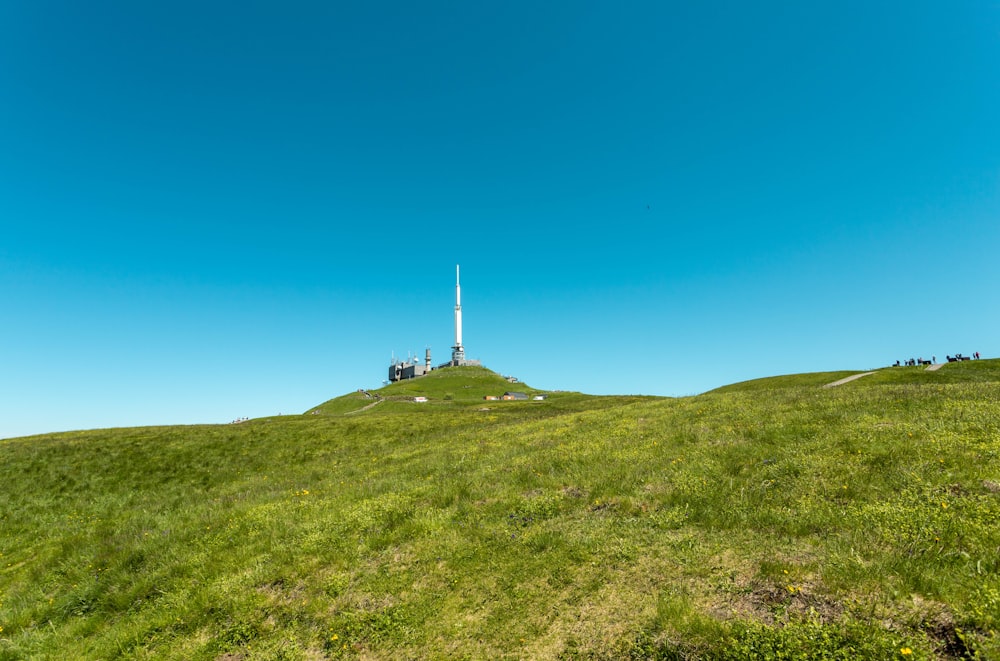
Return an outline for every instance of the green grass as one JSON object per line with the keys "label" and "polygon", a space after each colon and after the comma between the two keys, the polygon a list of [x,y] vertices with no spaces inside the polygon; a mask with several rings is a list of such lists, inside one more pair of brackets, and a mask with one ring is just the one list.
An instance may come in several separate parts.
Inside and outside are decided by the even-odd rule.
{"label": "green grass", "polygon": [[485,368],[479,367],[453,367],[434,371],[426,376],[394,383],[378,391],[387,397],[400,396],[427,396],[430,400],[445,401],[465,401],[482,400],[485,395],[499,396],[508,391],[518,391],[532,394],[539,392],[522,383],[511,383],[499,375]]}
{"label": "green grass", "polygon": [[869,370],[826,372],[768,377],[727,385],[711,392],[716,393],[754,391],[762,391],[780,388],[818,386],[825,385],[852,375],[873,371],[871,375],[840,387],[866,387],[876,384],[909,384],[920,385],[966,383],[994,383],[1000,380],[1000,360],[979,360],[954,363],[946,363],[934,371],[928,371],[926,366],[902,367],[888,367]]}
{"label": "green grass", "polygon": [[[483,402],[482,395],[530,389],[474,368],[454,368],[381,389],[377,407],[356,392],[320,405],[311,413],[232,425],[104,430],[0,441],[0,659],[70,658],[95,659],[547,658],[902,659],[1000,658],[1000,361],[976,361],[926,373],[898,367],[829,390],[819,387],[850,373],[773,378],[682,399],[551,394],[545,402]],[[405,401],[417,393],[429,397],[427,405]]]}
{"label": "green grass", "polygon": [[836,372],[823,372],[792,375],[786,375],[761,378],[724,386],[710,392],[714,393],[747,392],[762,391],[795,387],[822,386],[856,374],[861,374],[863,371],[838,371]]}

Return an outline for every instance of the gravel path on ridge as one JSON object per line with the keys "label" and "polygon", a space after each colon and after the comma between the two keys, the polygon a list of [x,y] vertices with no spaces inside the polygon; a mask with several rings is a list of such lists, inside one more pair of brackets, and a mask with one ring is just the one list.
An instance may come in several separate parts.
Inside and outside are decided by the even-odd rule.
{"label": "gravel path on ridge", "polygon": [[839,386],[852,381],[875,373],[874,370],[870,372],[860,373],[849,376],[823,386],[824,388],[828,388],[832,387]]}

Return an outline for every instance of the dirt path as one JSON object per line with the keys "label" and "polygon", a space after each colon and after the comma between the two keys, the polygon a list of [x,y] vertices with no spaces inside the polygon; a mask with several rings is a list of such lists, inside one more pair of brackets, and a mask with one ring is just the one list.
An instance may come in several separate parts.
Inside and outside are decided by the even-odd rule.
{"label": "dirt path", "polygon": [[828,388],[832,387],[839,386],[852,381],[875,373],[874,371],[852,375],[828,384],[824,385],[823,388]]}
{"label": "dirt path", "polygon": [[344,415],[351,415],[360,413],[368,410],[374,407],[384,401],[383,397],[377,394],[365,391],[366,396],[373,397],[375,398],[375,401],[359,409],[345,413]]}
{"label": "dirt path", "polygon": [[359,409],[345,413],[344,415],[351,415],[360,413],[370,409],[381,403],[384,400],[379,399]]}
{"label": "dirt path", "polygon": [[936,363],[926,367],[925,371],[936,371],[945,365],[947,363]]}

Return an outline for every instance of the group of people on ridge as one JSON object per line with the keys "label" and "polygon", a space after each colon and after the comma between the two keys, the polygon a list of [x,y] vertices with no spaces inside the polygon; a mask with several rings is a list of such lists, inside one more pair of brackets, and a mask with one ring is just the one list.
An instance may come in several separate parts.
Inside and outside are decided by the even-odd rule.
{"label": "group of people on ridge", "polygon": [[[916,359],[910,358],[902,363],[898,360],[892,365],[893,367],[904,366],[931,365],[936,364],[936,356],[932,356],[931,360],[926,360],[921,357]],[[969,356],[964,356],[960,352],[953,357],[950,355],[946,356],[948,362],[958,362],[967,360],[971,360]],[[978,351],[972,355],[971,359],[980,359],[980,355]]]}

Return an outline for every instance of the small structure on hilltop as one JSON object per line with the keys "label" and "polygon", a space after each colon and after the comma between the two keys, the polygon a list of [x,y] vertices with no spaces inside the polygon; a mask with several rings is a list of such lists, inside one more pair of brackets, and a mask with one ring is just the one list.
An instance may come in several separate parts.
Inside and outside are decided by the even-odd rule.
{"label": "small structure on hilltop", "polygon": [[[456,264],[456,302],[454,311],[455,317],[455,343],[452,347],[452,357],[450,361],[437,366],[437,368],[456,366],[481,366],[481,361],[466,359],[464,346],[462,340],[462,317],[459,266]],[[425,375],[433,370],[431,359],[431,351],[428,346],[425,355],[425,360],[422,365],[415,357],[404,361],[393,358],[388,371],[388,378],[390,382],[396,382]]]}
{"label": "small structure on hilltop", "polygon": [[425,354],[425,361],[422,365],[414,358],[409,358],[405,361],[398,361],[394,359],[389,369],[389,380],[393,382],[418,377],[430,372],[433,369],[431,365],[431,349],[427,348]]}

